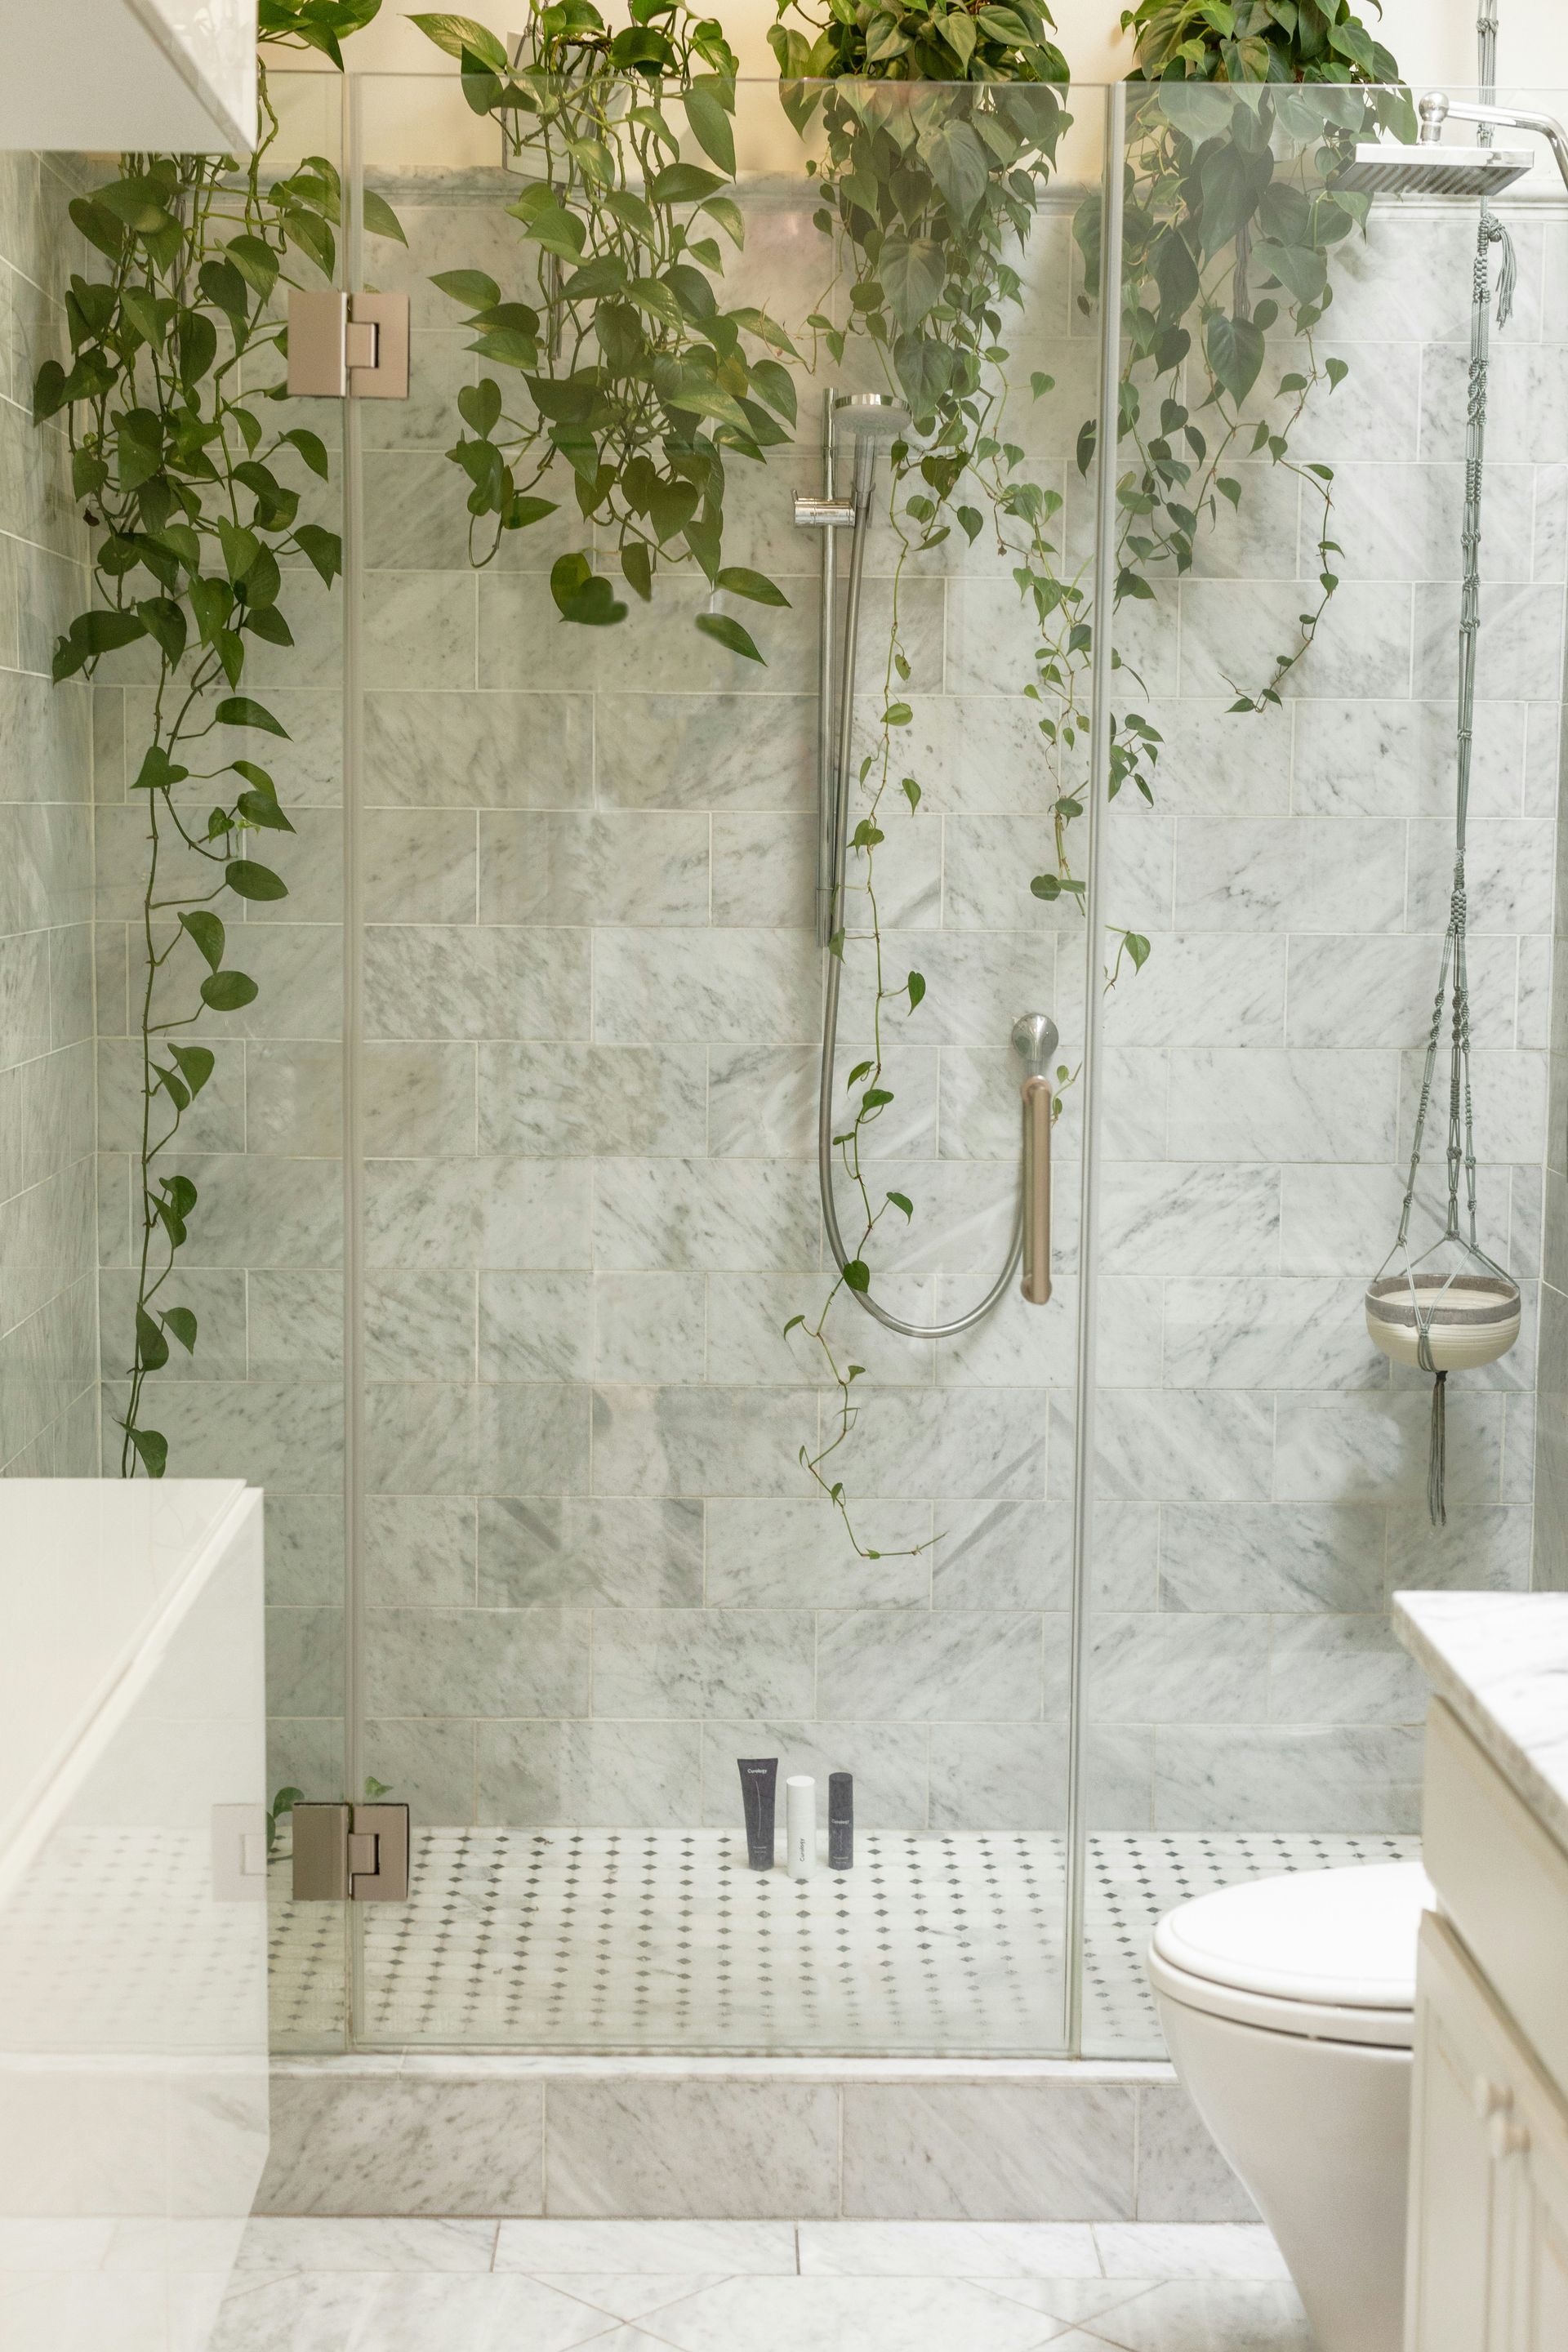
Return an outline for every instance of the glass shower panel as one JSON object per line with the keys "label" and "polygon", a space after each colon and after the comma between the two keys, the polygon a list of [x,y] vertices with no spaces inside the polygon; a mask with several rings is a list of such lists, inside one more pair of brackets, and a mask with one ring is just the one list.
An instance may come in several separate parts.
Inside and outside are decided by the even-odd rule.
{"label": "glass shower panel", "polygon": [[[365,226],[390,205],[407,242],[365,236],[363,282],[412,298],[412,397],[358,408],[351,828],[358,882],[351,1417],[359,1430],[356,1765],[415,1811],[411,1901],[359,1916],[357,2028],[363,2040],[622,2049],[1035,2053],[1062,2046],[1084,922],[1080,904],[1092,578],[1079,436],[1097,413],[1098,322],[1075,228],[1100,178],[1101,93],[1009,92],[739,85],[733,112],[667,101],[662,145],[643,89],[540,94],[570,125],[433,74],[356,84]],[[1053,1021],[1054,1297],[1029,1305],[1009,1270],[1018,1207],[1023,1067],[1009,1037],[1033,1013]],[[822,1226],[816,1152],[825,974],[843,978],[829,1142],[849,1274],[840,1281]],[[748,1869],[740,1759],[776,1759],[780,1868]],[[812,1777],[822,1843],[812,1878],[782,1867],[786,1779]],[[854,1867],[826,1867],[828,1779],[854,1776]],[[858,604],[848,743],[836,747],[846,614]],[[905,1335],[961,1323],[1005,1273],[995,1310],[948,1337]],[[824,590],[831,576],[837,646],[824,708]],[[847,852],[834,895],[835,779]]]}
{"label": "glass shower panel", "polygon": [[[1394,1243],[1451,890],[1465,453],[1477,202],[1377,194],[1345,205],[1328,189],[1347,142],[1415,132],[1398,93],[1160,87],[1128,90],[1116,710],[1128,765],[1107,826],[1106,916],[1149,943],[1105,995],[1091,1610],[1087,1652],[1088,1854],[1083,2045],[1092,2053],[1159,2050],[1140,1949],[1159,1911],[1208,1887],[1267,1872],[1390,1859],[1416,1851],[1423,1684],[1389,1630],[1388,1594],[1402,1586],[1527,1584],[1563,610],[1552,312],[1542,303],[1562,235],[1536,200],[1560,193],[1549,163],[1494,202],[1518,273],[1510,316],[1493,304],[1468,902],[1480,1242],[1521,1283],[1525,1331],[1511,1354],[1448,1385],[1446,1524],[1426,1509],[1431,1377],[1391,1364],[1368,1339],[1362,1296]],[[1443,1229],[1442,1133],[1416,1192],[1416,1230]],[[1447,1124],[1447,1030],[1436,1115]]]}

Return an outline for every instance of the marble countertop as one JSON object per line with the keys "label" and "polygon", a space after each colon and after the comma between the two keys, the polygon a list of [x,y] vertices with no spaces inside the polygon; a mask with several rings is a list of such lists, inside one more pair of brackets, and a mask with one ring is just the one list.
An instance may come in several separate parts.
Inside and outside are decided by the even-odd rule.
{"label": "marble countertop", "polygon": [[1568,1849],[1568,1593],[1409,1591],[1394,1596],[1394,1630],[1427,1675],[1436,1693],[1448,1703],[1552,1835]]}

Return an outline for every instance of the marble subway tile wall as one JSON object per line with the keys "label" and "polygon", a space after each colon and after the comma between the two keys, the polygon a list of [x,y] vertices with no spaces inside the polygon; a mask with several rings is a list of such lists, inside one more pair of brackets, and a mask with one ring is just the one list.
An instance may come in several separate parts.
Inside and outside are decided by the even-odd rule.
{"label": "marble subway tile wall", "polygon": [[99,1469],[95,1268],[91,777],[89,703],[79,682],[55,688],[50,675],[54,639],[86,597],[86,534],[74,514],[64,432],[32,425],[32,380],[39,363],[69,350],[58,294],[78,257],[67,208],[75,188],[70,159],[12,152],[0,157],[0,1470],[16,1475],[90,1475]]}
{"label": "marble subway tile wall", "polygon": [[[1049,1405],[1073,1381],[1070,1181],[1059,1189],[1059,1300],[1044,1315],[1011,1297],[985,1329],[942,1346],[894,1339],[849,1306],[836,1338],[866,1368],[863,1412],[842,1467],[872,1559],[858,1559],[796,1458],[825,1430],[834,1398],[792,1318],[826,1295],[813,1147],[822,970],[813,924],[818,543],[793,526],[790,492],[816,486],[818,393],[804,394],[798,446],[730,470],[726,557],[779,578],[789,610],[749,613],[768,666],[742,663],[692,630],[707,595],[678,572],[616,630],[566,629],[549,598],[549,564],[582,537],[574,515],[551,517],[477,576],[468,564],[462,479],[447,461],[456,390],[475,366],[430,271],[476,264],[515,289],[524,264],[493,183],[411,175],[386,186],[411,239],[388,267],[414,295],[414,398],[364,409],[368,1510],[365,1626],[369,1767],[431,1822],[731,1826],[739,1821],[737,1756],[776,1752],[787,1769],[852,1769],[864,1824],[948,1830],[1059,1826],[1065,1818],[1068,1482],[1049,1450]],[[1051,780],[1022,683],[1013,584],[958,535],[904,583],[901,607],[921,813],[891,821],[879,879],[892,968],[926,975],[926,1003],[888,1028],[894,1106],[872,1139],[874,1182],[917,1202],[912,1225],[879,1245],[880,1286],[900,1312],[935,1320],[988,1287],[1008,1245],[1018,1120],[1006,1039],[1018,1013],[1055,1009],[1069,1042],[1082,998],[1080,950],[1026,889],[1046,855]],[[832,274],[808,207],[777,190],[751,193],[736,292],[798,325]],[[1061,222],[1047,217],[1028,327],[1076,354]],[[868,595],[868,675],[886,658],[891,537],[879,529]],[[868,1034],[864,961],[850,952],[840,1084]]]}
{"label": "marble subway tile wall", "polygon": [[[1548,1119],[1563,590],[1563,457],[1568,454],[1568,348],[1557,337],[1567,232],[1555,206],[1513,211],[1521,299],[1494,346],[1468,898],[1481,1239],[1521,1283],[1525,1331],[1510,1357],[1449,1385],[1448,1524],[1434,1531],[1425,1507],[1429,1383],[1390,1366],[1366,1339],[1360,1297],[1394,1237],[1450,880],[1459,527],[1473,211],[1468,206],[1377,204],[1367,240],[1342,247],[1320,347],[1349,362],[1350,377],[1298,430],[1296,455],[1333,465],[1341,588],[1313,650],[1267,717],[1226,715],[1233,687],[1263,683],[1318,571],[1313,501],[1300,484],[1244,464],[1243,528],[1218,534],[1138,641],[1149,717],[1166,737],[1153,812],[1117,805],[1114,860],[1163,877],[1149,966],[1110,1001],[1098,1446],[1100,1510],[1138,1513],[1144,1540],[1136,1570],[1094,1615],[1088,1698],[1094,1722],[1123,1732],[1121,1826],[1181,1831],[1405,1830],[1417,1826],[1422,1685],[1388,1634],[1387,1595],[1403,1585],[1522,1586],[1530,1580],[1538,1300],[1546,1384],[1561,1391],[1562,1299],[1542,1285],[1542,1162],[1550,1204],[1563,1186],[1562,1101]],[[1444,1094],[1423,1201],[1441,1213]]]}

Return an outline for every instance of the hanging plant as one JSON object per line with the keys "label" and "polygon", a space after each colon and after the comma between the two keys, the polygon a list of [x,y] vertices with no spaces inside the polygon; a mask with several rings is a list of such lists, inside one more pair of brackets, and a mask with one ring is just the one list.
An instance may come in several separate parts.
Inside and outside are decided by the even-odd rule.
{"label": "hanging plant", "polygon": [[[1308,652],[1339,583],[1331,530],[1333,467],[1292,456],[1293,436],[1313,395],[1345,380],[1347,362],[1320,355],[1316,334],[1331,303],[1334,250],[1366,220],[1371,198],[1330,184],[1345,150],[1380,130],[1413,139],[1414,121],[1394,59],[1342,0],[1144,0],[1121,20],[1136,37],[1134,78],[1161,85],[1130,103],[1124,236],[1120,434],[1135,461],[1119,482],[1119,595],[1152,598],[1156,577],[1189,572],[1198,534],[1242,505],[1244,484],[1226,466],[1264,457],[1301,483],[1316,510],[1317,592],[1261,686],[1230,678],[1237,713],[1279,704],[1281,685]],[[1100,276],[1100,197],[1081,205],[1075,225],[1090,287]],[[1284,321],[1294,331],[1289,362],[1263,398],[1268,332]],[[1086,475],[1094,457],[1097,425],[1089,420],[1079,434],[1079,466]]]}
{"label": "hanging plant", "polygon": [[[146,1381],[169,1362],[171,1345],[195,1352],[198,1317],[169,1286],[198,1204],[198,1187],[184,1171],[166,1172],[185,1114],[212,1077],[216,1056],[197,1031],[256,1001],[258,982],[234,961],[224,914],[287,897],[287,882],[258,851],[261,837],[293,830],[268,767],[227,750],[232,736],[284,737],[279,719],[243,688],[252,646],[290,646],[285,562],[308,563],[329,587],[342,568],[339,535],[300,517],[302,488],[331,469],[320,437],[267,418],[283,386],[265,380],[286,344],[278,300],[299,260],[331,278],[342,206],[338,173],[321,156],[274,180],[264,177],[279,127],[261,69],[259,140],[250,160],[158,154],[122,155],[118,177],[69,205],[75,227],[100,259],[92,275],[73,275],[65,301],[71,362],[45,362],[34,380],[34,420],[66,415],[75,495],[91,535],[93,598],[57,643],[53,677],[94,678],[109,656],[140,646],[152,691],[152,724],[129,788],[145,814],[137,1020],[141,1051],[139,1136],[134,1156],[134,1305],[121,1475],[164,1475],[168,1439],[147,1416]],[[379,0],[262,0],[262,38],[321,52],[342,68],[341,40],[374,17]],[[401,235],[384,206],[366,226]]]}
{"label": "hanging plant", "polygon": [[[520,224],[526,300],[478,269],[441,272],[432,282],[467,313],[476,352],[498,370],[458,394],[466,433],[447,454],[467,479],[470,554],[476,565],[491,562],[506,534],[534,527],[572,497],[586,543],[554,561],[551,593],[564,622],[607,626],[626,617],[613,575],[595,567],[594,540],[614,551],[621,579],[646,604],[662,567],[693,565],[712,591],[765,607],[788,604],[782,589],[763,572],[722,560],[727,460],[755,462],[789,438],[797,414],[789,336],[755,304],[721,306],[724,247],[742,248],[745,223],[732,194],[736,59],[718,23],[667,0],[633,0],[631,26],[613,36],[589,0],[531,1],[514,59],[496,35],[468,18],[441,15],[412,19],[441,50],[459,59],[468,106],[497,120],[509,163],[530,182],[508,211]],[[750,632],[731,612],[716,606],[697,615],[696,628],[740,656],[764,659]],[[682,157],[683,137],[709,160],[703,164]]]}

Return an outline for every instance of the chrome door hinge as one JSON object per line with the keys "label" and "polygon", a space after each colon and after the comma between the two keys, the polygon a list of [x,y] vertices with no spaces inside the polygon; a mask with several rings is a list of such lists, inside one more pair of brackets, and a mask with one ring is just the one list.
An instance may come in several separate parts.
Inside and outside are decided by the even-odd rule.
{"label": "chrome door hinge", "polygon": [[400,293],[355,293],[293,290],[289,296],[287,392],[292,396],[409,398],[410,324],[409,296]]}
{"label": "chrome door hinge", "polygon": [[294,1901],[403,1901],[408,1895],[410,1843],[409,1810],[406,1804],[298,1802],[292,1811],[293,1864],[292,1893]]}

